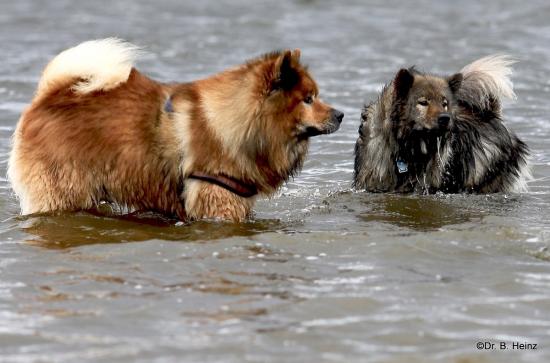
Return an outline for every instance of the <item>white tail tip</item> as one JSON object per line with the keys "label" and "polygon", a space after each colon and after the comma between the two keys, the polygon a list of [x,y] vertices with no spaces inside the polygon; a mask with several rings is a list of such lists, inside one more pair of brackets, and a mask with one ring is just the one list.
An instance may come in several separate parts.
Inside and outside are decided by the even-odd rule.
{"label": "white tail tip", "polygon": [[506,55],[490,55],[477,60],[464,67],[461,71],[464,77],[464,85],[468,85],[471,87],[479,87],[483,95],[496,97],[499,99],[503,98],[514,99],[516,98],[513,88],[513,84],[510,77],[513,73],[512,65],[517,61]]}
{"label": "white tail tip", "polygon": [[107,38],[105,39],[86,41],[57,55],[47,66],[44,71],[37,90],[38,95],[48,92],[61,83],[74,79],[80,80],[71,86],[76,93],[84,94],[100,90],[108,90],[114,88],[128,79],[135,60],[139,54],[139,47],[117,38]]}

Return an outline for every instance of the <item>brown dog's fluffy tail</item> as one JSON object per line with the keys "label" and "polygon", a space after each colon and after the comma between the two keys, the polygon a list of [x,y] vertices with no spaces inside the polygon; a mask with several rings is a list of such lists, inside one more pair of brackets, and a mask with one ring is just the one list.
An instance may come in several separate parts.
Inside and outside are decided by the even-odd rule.
{"label": "brown dog's fluffy tail", "polygon": [[513,72],[512,66],[516,61],[505,55],[492,55],[477,60],[464,67],[461,71],[463,75],[463,81],[457,95],[459,100],[478,108],[481,110],[491,110],[496,112],[500,112],[500,101],[505,98],[512,99],[516,98],[513,88],[513,84],[510,77]]}
{"label": "brown dog's fluffy tail", "polygon": [[45,69],[37,89],[37,96],[49,93],[69,84],[73,91],[80,94],[84,94],[100,90],[108,90],[114,88],[127,80],[132,69],[134,61],[137,57],[139,52],[138,47],[117,38],[108,38],[97,40],[87,41],[62,52],[53,59]]}

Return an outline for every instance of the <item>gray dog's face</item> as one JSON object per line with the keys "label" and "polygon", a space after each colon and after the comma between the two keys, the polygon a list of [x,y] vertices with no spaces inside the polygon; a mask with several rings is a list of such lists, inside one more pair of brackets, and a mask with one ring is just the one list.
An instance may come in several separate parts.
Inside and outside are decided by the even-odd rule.
{"label": "gray dog's face", "polygon": [[439,130],[443,131],[449,128],[452,120],[452,114],[450,111],[453,105],[450,103],[454,102],[453,95],[446,81],[441,79],[430,79],[426,77],[418,77],[410,91],[406,108],[408,115],[407,119],[411,121],[414,130]]}
{"label": "gray dog's face", "polygon": [[460,86],[462,79],[462,74],[457,74],[447,79],[434,76],[419,74],[412,70],[401,69],[398,73],[394,81],[395,89],[395,97],[401,102],[403,106],[400,117],[402,123],[398,128],[404,128],[411,132],[443,133],[452,127],[453,119],[453,111],[456,102],[454,94]]}

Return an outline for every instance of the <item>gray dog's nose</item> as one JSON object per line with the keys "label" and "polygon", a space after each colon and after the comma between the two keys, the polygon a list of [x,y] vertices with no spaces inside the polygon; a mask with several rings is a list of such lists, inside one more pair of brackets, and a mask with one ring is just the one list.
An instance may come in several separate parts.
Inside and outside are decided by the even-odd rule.
{"label": "gray dog's nose", "polygon": [[449,125],[451,118],[449,114],[443,113],[445,114],[440,114],[438,118],[438,125],[443,128],[445,128]]}

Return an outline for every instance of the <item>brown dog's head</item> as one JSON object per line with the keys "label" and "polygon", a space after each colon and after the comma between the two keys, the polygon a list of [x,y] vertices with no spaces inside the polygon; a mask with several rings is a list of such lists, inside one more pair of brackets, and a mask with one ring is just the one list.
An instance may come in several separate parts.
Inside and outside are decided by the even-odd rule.
{"label": "brown dog's head", "polygon": [[322,134],[329,134],[338,130],[344,116],[343,112],[339,111],[324,103],[320,100],[318,87],[306,68],[300,64],[300,49],[294,49],[276,53],[270,68],[266,74],[265,84],[266,98],[266,108],[271,117],[276,117],[281,125],[289,131],[289,136],[294,137],[298,140],[305,140],[310,137]]}
{"label": "brown dog's head", "polygon": [[300,168],[307,151],[309,137],[335,132],[340,127],[344,114],[320,100],[318,87],[306,68],[300,62],[300,49],[270,53],[259,59],[259,70],[262,75],[257,91],[261,100],[259,110],[258,120],[256,160],[258,164],[262,165],[265,173],[275,175],[271,178],[270,185],[280,184]]}
{"label": "brown dog's head", "polygon": [[412,69],[401,69],[397,74],[394,80],[394,94],[395,100],[400,106],[399,115],[400,123],[399,128],[407,128],[411,131],[433,133],[442,133],[452,128],[453,122],[453,111],[456,106],[455,94],[460,87],[462,82],[462,74],[458,73],[448,78],[444,78],[422,74]]}
{"label": "brown dog's head", "polygon": [[[207,122],[208,128],[201,128],[201,123],[192,124],[198,129],[196,138],[195,155],[201,155],[197,150],[204,150],[203,155],[214,155],[215,157],[195,158],[194,169],[213,174],[223,174],[255,185],[258,191],[265,195],[270,195],[287,179],[300,169],[307,152],[309,138],[321,134],[330,134],[338,129],[343,118],[343,113],[322,102],[319,97],[318,87],[306,68],[300,62],[300,50],[285,50],[264,55],[251,60],[244,64],[192,84],[192,88],[197,94],[197,100],[194,112]],[[213,138],[205,137],[208,133],[213,134]]]}

